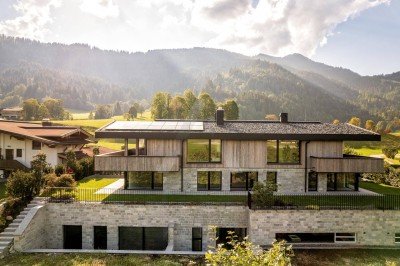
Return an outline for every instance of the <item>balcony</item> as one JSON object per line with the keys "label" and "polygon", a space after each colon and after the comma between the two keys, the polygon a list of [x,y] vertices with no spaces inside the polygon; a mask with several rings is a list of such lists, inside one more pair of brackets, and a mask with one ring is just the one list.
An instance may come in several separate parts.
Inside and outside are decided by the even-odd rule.
{"label": "balcony", "polygon": [[384,173],[384,160],[380,158],[344,155],[344,157],[340,158],[328,157],[310,157],[310,167],[314,172],[337,173]]}
{"label": "balcony", "polygon": [[123,153],[114,153],[112,154],[108,154],[100,155],[95,157],[95,171],[158,171],[162,172],[179,171],[180,169],[180,158],[177,156],[167,156],[169,157],[161,156],[126,156],[120,155]]}

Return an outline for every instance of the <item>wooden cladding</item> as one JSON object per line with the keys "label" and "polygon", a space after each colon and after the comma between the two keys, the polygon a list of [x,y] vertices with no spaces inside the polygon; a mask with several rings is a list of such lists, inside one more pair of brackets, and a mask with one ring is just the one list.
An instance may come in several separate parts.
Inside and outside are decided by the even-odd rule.
{"label": "wooden cladding", "polygon": [[177,156],[170,157],[154,156],[127,156],[129,157],[121,156],[95,156],[95,171],[158,171],[162,172],[175,171],[180,171],[180,158]]}
{"label": "wooden cladding", "polygon": [[310,165],[311,169],[317,172],[324,173],[384,173],[384,163],[383,159],[378,158],[362,157],[354,157],[332,158],[328,158],[310,157]]}

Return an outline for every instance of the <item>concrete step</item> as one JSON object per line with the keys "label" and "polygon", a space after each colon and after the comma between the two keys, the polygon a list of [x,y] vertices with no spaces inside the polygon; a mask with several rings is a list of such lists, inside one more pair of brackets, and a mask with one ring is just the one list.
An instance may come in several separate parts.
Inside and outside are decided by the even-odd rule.
{"label": "concrete step", "polygon": [[3,232],[1,233],[0,234],[0,240],[2,240],[2,237],[6,237],[6,238],[10,237],[12,240],[14,236],[14,232]]}
{"label": "concrete step", "polygon": [[3,245],[7,245],[11,243],[11,240],[6,240],[8,241],[4,240],[0,240],[0,245],[5,246]]}
{"label": "concrete step", "polygon": [[29,210],[23,209],[25,210],[21,212],[20,215],[24,215],[28,214]]}
{"label": "concrete step", "polygon": [[37,203],[30,203],[30,205],[29,203],[25,209],[28,208],[32,208],[38,205]]}
{"label": "concrete step", "polygon": [[12,236],[1,236],[0,238],[0,242],[5,242],[10,241],[11,242],[12,241],[14,237]]}
{"label": "concrete step", "polygon": [[16,219],[17,220],[18,219],[19,220],[23,220],[24,219],[26,215],[21,215],[21,214],[17,216]]}
{"label": "concrete step", "polygon": [[10,227],[12,228],[8,227],[6,229],[5,228],[3,232],[6,233],[10,232],[11,233],[15,232],[16,228],[17,227]]}
{"label": "concrete step", "polygon": [[21,223],[17,223],[13,222],[14,223],[9,224],[7,228],[17,228],[20,224]]}
{"label": "concrete step", "polygon": [[15,222],[16,223],[20,223],[24,220],[21,218],[17,218],[13,220],[13,224]]}

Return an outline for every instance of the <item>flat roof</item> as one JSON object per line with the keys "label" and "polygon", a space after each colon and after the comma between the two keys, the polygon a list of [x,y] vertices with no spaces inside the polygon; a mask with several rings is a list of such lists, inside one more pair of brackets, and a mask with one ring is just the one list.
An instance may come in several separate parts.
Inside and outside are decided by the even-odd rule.
{"label": "flat roof", "polygon": [[203,122],[193,121],[142,121],[144,122],[138,121],[116,121],[106,127],[108,131],[122,131],[129,130],[152,131],[200,131],[204,130]]}
{"label": "flat roof", "polygon": [[[301,140],[359,140],[380,141],[380,134],[348,124],[341,123],[335,124],[316,122],[297,122],[261,121],[224,121],[224,125],[220,126],[214,121],[192,121],[188,120],[164,121],[159,121],[145,122],[135,121],[113,122],[95,131],[95,138],[135,138],[174,139],[207,138],[226,139],[247,140],[288,139]],[[188,123],[199,123],[193,125],[198,125],[203,124],[203,129],[190,130],[186,129],[175,129],[160,125],[156,131],[148,126],[151,124],[164,125],[171,122],[177,124],[181,122]],[[143,126],[139,125],[144,122]]]}

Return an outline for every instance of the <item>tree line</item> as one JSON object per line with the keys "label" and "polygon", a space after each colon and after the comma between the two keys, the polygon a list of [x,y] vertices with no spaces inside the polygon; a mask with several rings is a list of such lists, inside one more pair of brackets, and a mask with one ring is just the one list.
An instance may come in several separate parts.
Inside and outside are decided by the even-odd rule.
{"label": "tree line", "polygon": [[221,107],[225,110],[224,114],[224,118],[228,120],[235,120],[239,118],[239,108],[235,100],[231,99],[228,99],[221,103],[215,103],[214,99],[207,93],[203,92],[196,96],[192,90],[188,89],[184,91],[183,95],[179,95],[173,96],[166,92],[157,92],[152,101],[151,106],[151,115],[153,119],[189,119],[208,120],[214,118],[217,107]]}
{"label": "tree line", "polygon": [[37,99],[31,98],[23,101],[23,118],[25,121],[29,121],[46,119],[63,120],[67,120],[72,119],[72,115],[64,109],[64,105],[63,101],[59,99],[49,98],[45,98],[43,102],[39,103]]}

